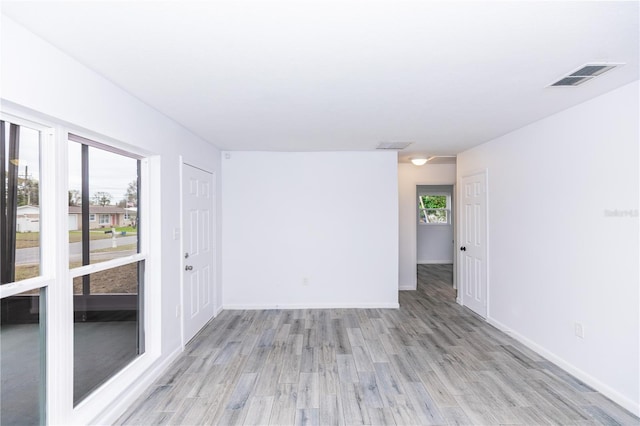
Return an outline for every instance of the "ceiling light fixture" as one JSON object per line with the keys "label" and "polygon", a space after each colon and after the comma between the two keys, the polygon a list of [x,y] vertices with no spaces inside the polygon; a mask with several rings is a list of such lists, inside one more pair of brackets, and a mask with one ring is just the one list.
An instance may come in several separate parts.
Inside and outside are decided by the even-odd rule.
{"label": "ceiling light fixture", "polygon": [[421,166],[427,163],[428,159],[423,157],[413,157],[415,158],[410,158],[410,160],[413,164],[417,166]]}

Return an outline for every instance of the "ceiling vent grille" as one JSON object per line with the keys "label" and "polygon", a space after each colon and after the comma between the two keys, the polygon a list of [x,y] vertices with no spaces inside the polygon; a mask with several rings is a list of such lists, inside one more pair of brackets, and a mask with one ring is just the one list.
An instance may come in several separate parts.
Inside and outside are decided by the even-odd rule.
{"label": "ceiling vent grille", "polygon": [[624,64],[621,63],[600,63],[602,64],[593,63],[591,64],[586,64],[574,71],[566,75],[557,81],[549,85],[549,87],[573,87],[581,85],[596,78],[613,69]]}
{"label": "ceiling vent grille", "polygon": [[376,149],[387,150],[400,150],[404,149],[413,143],[414,142],[381,142],[376,148]]}

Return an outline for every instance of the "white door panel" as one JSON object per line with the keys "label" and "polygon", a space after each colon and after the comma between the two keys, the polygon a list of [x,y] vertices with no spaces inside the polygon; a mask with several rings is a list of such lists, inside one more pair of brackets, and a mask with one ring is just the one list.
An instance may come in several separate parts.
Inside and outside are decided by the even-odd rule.
{"label": "white door panel", "polygon": [[212,296],[214,292],[214,265],[213,224],[215,220],[214,200],[212,191],[213,185],[213,175],[184,163],[183,168],[183,247],[185,251],[184,255],[183,304],[183,340],[185,344],[194,337],[214,315],[214,302]]}
{"label": "white door panel", "polygon": [[460,252],[460,278],[461,300],[462,304],[468,307],[483,317],[487,317],[487,208],[486,173],[485,172],[463,178],[461,183],[462,191],[461,201],[462,209]]}

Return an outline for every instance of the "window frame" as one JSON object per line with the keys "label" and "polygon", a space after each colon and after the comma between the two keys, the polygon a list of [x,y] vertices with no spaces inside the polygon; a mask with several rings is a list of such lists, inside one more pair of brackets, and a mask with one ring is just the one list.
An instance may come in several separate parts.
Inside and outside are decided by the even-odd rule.
{"label": "window frame", "polygon": [[[451,194],[446,192],[422,192],[417,194],[417,224],[420,226],[448,226],[452,224],[451,219]],[[446,208],[421,208],[420,206],[421,196],[442,196],[446,197]],[[446,218],[446,222],[421,222],[420,220],[422,212],[425,212],[425,218],[427,217],[426,213],[429,211],[441,211],[445,212]]]}
{"label": "window frame", "polygon": [[[145,284],[143,290],[141,320],[145,327],[141,336],[144,352],[74,406],[73,401],[73,383],[70,384],[68,399],[71,409],[69,415],[83,423],[90,423],[97,412],[104,410],[106,394],[114,402],[117,395],[140,379],[140,375],[160,357],[160,330],[157,326],[161,317],[161,311],[158,305],[160,295],[156,288],[148,288],[147,283],[161,279],[155,269],[150,268],[150,259],[160,257],[151,255],[150,251],[153,246],[150,241],[154,235],[148,230],[152,225],[148,207],[151,202],[151,163],[156,173],[159,169],[159,159],[137,149],[126,146],[122,142],[75,128],[66,127],[62,140],[66,147],[72,141],[135,159],[140,160],[139,183],[139,204],[143,207],[141,211],[141,220],[142,226],[138,226],[138,253],[101,262],[69,269],[68,252],[66,256],[67,281],[72,288],[73,279],[79,277],[134,263],[144,263],[142,280]],[[73,359],[67,360],[69,370],[73,373]],[[69,308],[73,313],[73,301],[71,297]],[[65,185],[64,192],[69,191]],[[68,155],[65,148],[64,155]]]}
{"label": "window frame", "polygon": [[[39,301],[39,320],[41,332],[39,337],[41,354],[40,361],[41,365],[40,380],[43,385],[39,390],[40,405],[39,410],[40,421],[46,424],[50,419],[49,410],[52,392],[51,386],[52,366],[49,353],[52,340],[49,331],[49,326],[51,318],[49,314],[50,290],[55,284],[56,261],[55,257],[56,243],[56,212],[53,206],[56,201],[56,165],[43,160],[53,153],[56,134],[55,128],[43,121],[25,118],[22,114],[14,114],[4,108],[0,113],[0,117],[3,121],[33,129],[39,132],[39,219],[40,225],[39,246],[40,252],[39,275],[26,279],[0,285],[0,300],[35,290],[40,290]],[[53,256],[45,255],[52,252]]]}
{"label": "window frame", "polygon": [[[89,424],[95,421],[96,413],[103,413],[119,401],[121,394],[134,388],[141,392],[147,384],[143,376],[161,357],[162,316],[160,283],[162,278],[160,265],[162,260],[162,238],[160,230],[162,225],[160,218],[149,215],[150,210],[161,210],[161,155],[137,146],[93,132],[64,120],[8,102],[2,102],[0,114],[4,120],[41,131],[40,164],[41,252],[51,254],[41,256],[40,276],[0,286],[0,297],[5,298],[35,289],[46,288],[45,319],[46,367],[44,408],[47,424]],[[141,160],[140,177],[140,204],[144,207],[139,218],[139,253],[133,255],[75,269],[73,275],[88,274],[113,267],[144,260],[143,278],[145,283],[155,283],[155,285],[145,285],[142,311],[145,327],[144,342],[145,352],[108,380],[75,407],[73,401],[73,309],[72,275],[69,268],[68,192],[68,133],[101,141],[117,150],[138,156]]]}
{"label": "window frame", "polygon": [[[81,277],[89,277],[96,273],[134,264],[136,265],[138,288],[137,298],[138,302],[137,310],[138,314],[138,355],[120,370],[76,401],[74,392],[74,409],[83,405],[86,400],[90,400],[97,391],[119,374],[119,371],[126,370],[130,364],[134,363],[145,355],[147,345],[145,328],[147,323],[146,318],[146,310],[148,305],[145,295],[144,287],[146,280],[146,269],[145,264],[147,257],[140,237],[145,235],[144,228],[138,227],[137,250],[135,254],[116,258],[96,263],[89,262],[90,244],[88,233],[83,233],[82,244],[88,244],[83,250],[83,260],[89,263],[76,267],[68,266],[72,290],[74,279]],[[98,141],[69,132],[66,139],[67,148],[72,144],[79,144],[81,148],[83,165],[82,178],[83,205],[87,202],[87,208],[82,212],[90,217],[88,199],[88,191],[90,184],[90,167],[86,170],[84,164],[89,158],[89,149],[101,150],[137,161],[136,169],[138,189],[138,194],[144,195],[146,191],[141,188],[142,182],[147,178],[142,175],[147,164],[145,157],[134,154]],[[113,213],[96,213],[99,225],[106,225],[113,227]],[[108,296],[97,294],[92,295],[89,289],[89,281],[83,279],[83,292],[80,296],[74,293],[73,297],[87,297],[91,298]],[[138,205],[145,205],[139,197]],[[141,210],[144,218],[145,209]],[[72,361],[75,362],[75,354]],[[73,310],[75,313],[75,302]],[[88,221],[82,225],[87,225]]]}

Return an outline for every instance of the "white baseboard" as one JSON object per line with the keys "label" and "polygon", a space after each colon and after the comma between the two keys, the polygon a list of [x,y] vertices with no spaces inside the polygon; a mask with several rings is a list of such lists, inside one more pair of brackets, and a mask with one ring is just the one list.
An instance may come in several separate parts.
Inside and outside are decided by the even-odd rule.
{"label": "white baseboard", "polygon": [[453,264],[453,260],[419,260],[418,259],[417,264]]}
{"label": "white baseboard", "polygon": [[385,302],[383,303],[327,303],[291,304],[228,304],[223,307],[224,310],[260,310],[283,309],[287,310],[306,309],[374,309],[378,308],[387,309],[399,309],[399,303],[391,303]]}
{"label": "white baseboard", "polygon": [[104,410],[100,414],[91,424],[100,425],[113,425],[126,411],[149,387],[153,382],[163,374],[173,361],[175,361],[182,352],[182,348],[178,346],[171,354],[142,374],[139,380],[125,390],[121,396]]}
{"label": "white baseboard", "polygon": [[417,289],[417,285],[415,284],[400,284],[399,287],[399,291],[412,291]]}
{"label": "white baseboard", "polygon": [[217,307],[214,311],[214,318],[218,316],[223,310],[223,308],[224,307],[221,306]]}
{"label": "white baseboard", "polygon": [[532,350],[558,366],[621,406],[635,415],[640,417],[640,403],[625,396],[601,381],[573,365],[555,354],[529,339],[514,331],[502,323],[492,318],[488,317],[487,322],[512,337]]}

